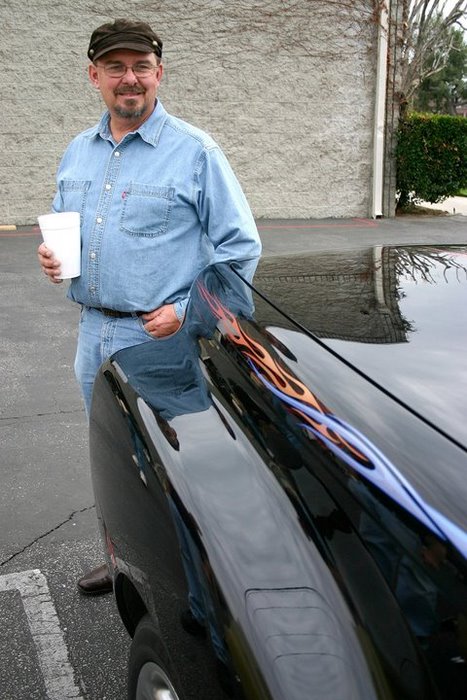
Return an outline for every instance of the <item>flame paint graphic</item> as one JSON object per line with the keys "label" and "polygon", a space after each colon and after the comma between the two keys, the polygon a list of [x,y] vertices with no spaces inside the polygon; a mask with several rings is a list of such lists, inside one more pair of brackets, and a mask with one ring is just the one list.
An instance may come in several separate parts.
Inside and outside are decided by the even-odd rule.
{"label": "flame paint graphic", "polygon": [[219,330],[232,342],[237,346],[260,382],[282,401],[286,409],[302,421],[301,427],[306,429],[332,449],[335,446],[345,451],[366,468],[373,468],[371,462],[364,453],[356,448],[352,442],[344,437],[341,424],[308,388],[296,377],[278,362],[264,346],[255,340],[243,330],[238,319],[217,299],[204,287],[199,286],[199,291],[218,320]]}
{"label": "flame paint graphic", "polygon": [[237,346],[240,352],[246,359],[254,375],[272,394],[278,398],[287,410],[302,421],[299,425],[325,444],[333,453],[387,494],[443,540],[450,539],[466,557],[467,553],[467,533],[424,501],[402,474],[368,438],[353,427],[331,413],[321,401],[296,377],[279,363],[265,347],[243,330],[237,317],[199,282],[198,290],[218,321],[218,328],[224,336]]}

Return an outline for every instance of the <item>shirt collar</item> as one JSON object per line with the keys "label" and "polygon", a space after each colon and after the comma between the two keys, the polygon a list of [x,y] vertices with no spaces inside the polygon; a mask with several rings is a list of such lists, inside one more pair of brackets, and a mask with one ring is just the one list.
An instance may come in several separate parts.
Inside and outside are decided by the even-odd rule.
{"label": "shirt collar", "polygon": [[[163,126],[166,120],[168,115],[160,100],[158,98],[155,108],[150,116],[136,131],[131,133],[139,134],[142,139],[151,145],[156,146]],[[88,132],[91,139],[98,136],[106,140],[111,140],[112,136],[109,127],[110,115],[107,110],[102,116],[98,124]]]}

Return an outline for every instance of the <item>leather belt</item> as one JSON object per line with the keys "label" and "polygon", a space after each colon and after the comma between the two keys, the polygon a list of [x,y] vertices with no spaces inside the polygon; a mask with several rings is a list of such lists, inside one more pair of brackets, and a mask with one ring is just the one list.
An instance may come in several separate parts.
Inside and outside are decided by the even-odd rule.
{"label": "leather belt", "polygon": [[101,307],[90,307],[102,313],[106,316],[114,318],[123,318],[135,316],[140,316],[146,312],[140,311],[130,312],[122,311]]}

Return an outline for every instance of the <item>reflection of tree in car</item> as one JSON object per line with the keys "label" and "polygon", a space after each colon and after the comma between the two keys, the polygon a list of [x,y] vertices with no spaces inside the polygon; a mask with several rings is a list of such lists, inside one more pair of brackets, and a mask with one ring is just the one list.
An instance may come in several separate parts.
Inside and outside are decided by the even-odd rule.
{"label": "reflection of tree in car", "polygon": [[[459,274],[464,273],[467,277],[467,267],[459,263],[454,257],[455,253],[451,250],[449,252],[432,247],[428,247],[424,249],[419,246],[413,250],[409,247],[393,249],[395,271],[398,278],[409,277],[415,282],[420,281],[430,283],[436,282],[433,275],[435,269],[440,266],[443,270],[443,277],[448,282],[448,270],[454,270],[456,278]],[[403,296],[402,290],[398,286],[399,298]]]}

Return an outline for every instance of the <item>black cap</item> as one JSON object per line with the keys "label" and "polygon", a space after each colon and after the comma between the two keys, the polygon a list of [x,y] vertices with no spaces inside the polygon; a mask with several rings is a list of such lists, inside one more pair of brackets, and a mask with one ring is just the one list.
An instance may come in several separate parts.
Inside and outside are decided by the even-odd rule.
{"label": "black cap", "polygon": [[92,33],[87,54],[90,60],[94,61],[106,53],[115,49],[128,49],[145,53],[154,52],[160,59],[162,56],[162,42],[149,25],[143,22],[123,19],[117,19],[113,22],[104,24],[99,27]]}

